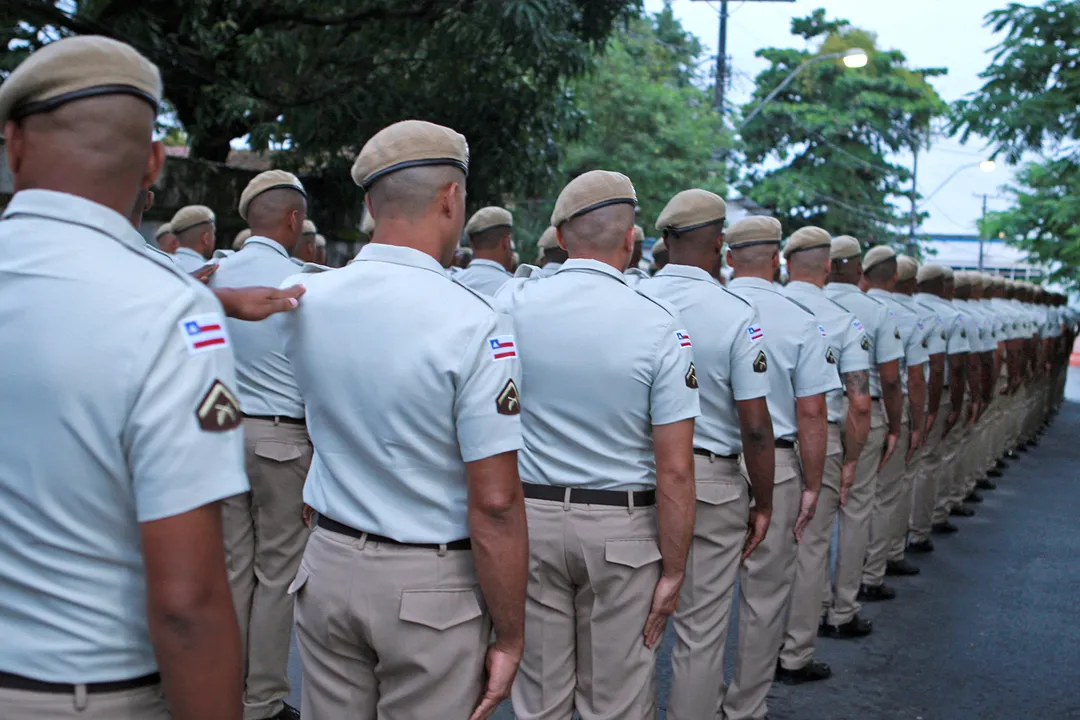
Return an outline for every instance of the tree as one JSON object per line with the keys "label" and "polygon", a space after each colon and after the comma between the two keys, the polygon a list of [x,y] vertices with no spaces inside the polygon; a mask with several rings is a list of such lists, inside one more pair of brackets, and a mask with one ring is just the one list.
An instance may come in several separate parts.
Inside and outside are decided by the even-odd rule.
{"label": "tree", "polygon": [[103,33],[133,44],[161,67],[167,97],[190,140],[192,157],[224,162],[232,140],[245,137],[253,150],[278,149],[281,164],[341,179],[360,145],[382,126],[416,116],[453,126],[471,141],[470,205],[500,200],[504,194],[535,191],[549,182],[558,159],[556,141],[573,112],[565,81],[587,69],[591,53],[625,13],[637,7],[637,0],[318,0],[66,0],[6,0],[3,20],[12,19],[14,46],[21,53],[67,34]]}
{"label": "tree", "polygon": [[820,61],[806,68],[741,130],[748,170],[739,186],[743,193],[778,216],[788,233],[807,225],[818,225],[836,234],[851,234],[874,245],[896,240],[896,227],[907,225],[910,215],[896,211],[890,199],[909,194],[910,172],[890,159],[899,150],[925,146],[931,122],[948,108],[927,80],[947,72],[937,68],[909,68],[902,52],[878,48],[874,34],[850,26],[847,20],[829,20],[820,8],[809,16],[792,20],[792,34],[819,45],[814,51],[767,47],[756,54],[768,60],[771,66],[758,75],[753,100],[742,109],[745,116],[796,69],[817,56],[857,48],[868,51],[870,61],[864,69],[848,69],[839,61]]}

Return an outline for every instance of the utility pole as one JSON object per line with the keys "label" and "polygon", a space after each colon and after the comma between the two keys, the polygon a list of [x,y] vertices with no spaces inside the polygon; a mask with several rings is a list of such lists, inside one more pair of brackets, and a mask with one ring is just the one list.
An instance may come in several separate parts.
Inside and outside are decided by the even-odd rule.
{"label": "utility pole", "polygon": [[[716,69],[715,108],[723,118],[725,105],[725,89],[728,76],[727,61],[727,27],[729,15],[728,8],[730,0],[720,0],[718,49]],[[743,0],[747,2],[795,2],[795,0]],[[711,0],[694,0],[700,2],[708,2]]]}
{"label": "utility pole", "polygon": [[986,228],[987,210],[988,194],[982,194],[982,221],[979,230],[979,242],[978,265],[978,271],[982,273],[984,266],[984,236]]}
{"label": "utility pole", "polygon": [[914,158],[912,177],[912,184],[910,196],[910,202],[911,206],[909,236],[907,246],[907,254],[912,257],[916,256],[917,249],[916,236],[918,227],[917,190],[917,177],[918,169],[919,149],[917,145],[913,145],[912,149]]}

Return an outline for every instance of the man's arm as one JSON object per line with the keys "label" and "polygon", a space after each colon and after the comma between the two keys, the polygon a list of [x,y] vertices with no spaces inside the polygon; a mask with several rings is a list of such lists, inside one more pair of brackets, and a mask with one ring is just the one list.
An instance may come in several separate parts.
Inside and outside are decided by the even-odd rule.
{"label": "man's arm", "polygon": [[923,363],[908,367],[909,406],[911,427],[911,436],[905,462],[909,462],[921,445],[925,420],[926,395],[927,391],[925,373]]}
{"label": "man's arm", "polygon": [[848,402],[848,410],[846,424],[844,455],[840,496],[840,506],[845,504],[847,494],[855,479],[855,470],[869,432],[871,416],[871,398],[869,394],[869,370],[863,370],[840,374],[840,379],[844,386]]}
{"label": "man's arm", "polygon": [[996,351],[990,351],[982,354],[981,358],[982,372],[982,398],[984,411],[993,398],[996,377],[994,374]]}
{"label": "man's arm", "polygon": [[754,506],[751,512],[749,532],[743,552],[743,559],[749,556],[765,537],[771,520],[773,487],[775,472],[775,460],[774,437],[771,418],[765,397],[736,402],[743,447],[743,451],[754,499]]}
{"label": "man's arm", "polygon": [[882,397],[888,423],[888,431],[884,450],[880,463],[884,465],[895,451],[902,428],[903,398],[902,387],[900,379],[899,361],[895,360],[878,365],[882,389]]}
{"label": "man's arm", "polygon": [[468,483],[468,515],[474,562],[479,583],[495,629],[495,640],[487,655],[487,682],[482,700],[471,717],[486,718],[509,694],[523,653],[525,601],[528,570],[528,540],[526,518],[516,452],[506,452],[466,464]]}
{"label": "man's arm", "polygon": [[982,395],[982,361],[980,352],[970,352],[967,357],[967,383],[970,396],[970,406],[968,423],[972,424],[977,421],[980,402]]}
{"label": "man's arm", "polygon": [[693,466],[693,443],[694,421],[690,419],[652,427],[656,461],[656,498],[659,545],[662,558],[662,574],[654,591],[652,606],[643,631],[646,647],[653,648],[662,637],[668,617],[675,611],[685,573],[685,567],[695,520],[696,493]]}
{"label": "man's arm", "polygon": [[173,720],[239,720],[242,716],[242,679],[239,631],[226,573],[219,504],[215,502],[181,514],[140,524],[141,542],[146,573],[148,624],[151,638]]}
{"label": "man's arm", "polygon": [[948,356],[950,372],[950,411],[943,430],[943,439],[948,436],[949,432],[953,429],[962,413],[965,390],[967,382],[967,359],[968,353],[955,353]]}
{"label": "man's arm", "polygon": [[801,539],[803,531],[814,514],[821,486],[827,448],[827,408],[824,394],[796,398],[798,439],[805,484],[802,494],[800,509],[794,530],[797,541]]}
{"label": "man's arm", "polygon": [[267,287],[227,288],[216,288],[212,289],[224,309],[226,316],[236,319],[251,321],[260,321],[274,314],[295,309],[298,305],[298,299],[306,292],[303,286],[297,285],[286,289],[278,289]]}
{"label": "man's arm", "polygon": [[931,356],[929,365],[930,371],[927,393],[928,397],[927,415],[924,427],[924,437],[928,437],[939,413],[944,385],[945,354],[939,353]]}

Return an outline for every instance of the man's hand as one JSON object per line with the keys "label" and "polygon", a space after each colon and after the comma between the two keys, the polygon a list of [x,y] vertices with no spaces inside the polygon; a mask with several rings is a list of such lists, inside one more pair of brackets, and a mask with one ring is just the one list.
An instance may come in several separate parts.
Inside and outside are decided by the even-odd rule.
{"label": "man's hand", "polygon": [[882,457],[879,463],[878,470],[880,471],[885,465],[894,453],[896,450],[899,438],[899,433],[889,432],[886,437],[885,445]]}
{"label": "man's hand", "polygon": [[936,411],[932,413],[928,413],[924,427],[924,437],[929,437],[931,433],[937,418],[938,414]]}
{"label": "man's hand", "polygon": [[487,678],[485,688],[479,704],[470,716],[469,720],[485,720],[493,714],[501,702],[510,696],[511,688],[519,667],[521,659],[521,651],[511,652],[500,649],[497,645],[493,645],[488,648],[486,659],[486,670]]}
{"label": "man's hand", "polygon": [[304,502],[302,510],[302,520],[305,525],[310,528],[312,518],[315,512],[314,508]]}
{"label": "man's hand", "polygon": [[908,451],[905,458],[905,464],[909,464],[917,451],[922,444],[923,439],[922,430],[918,429],[913,429],[911,433],[909,450]]}
{"label": "man's hand", "polygon": [[803,489],[801,497],[800,508],[794,528],[794,534],[797,542],[801,542],[802,535],[807,525],[814,516],[819,495],[819,491]]}
{"label": "man's hand", "polygon": [[191,273],[194,278],[204,284],[207,284],[211,276],[215,273],[218,268],[218,265],[214,263],[210,263],[203,266]]}
{"label": "man's hand", "polygon": [[745,561],[755,549],[759,546],[766,536],[771,520],[771,510],[765,511],[760,511],[756,507],[750,509],[748,528],[747,535],[742,555],[742,560]]}
{"label": "man's hand", "polygon": [[215,290],[215,294],[221,302],[227,316],[236,319],[250,321],[261,321],[277,313],[291,311],[299,305],[298,299],[306,292],[304,286],[296,285],[284,290],[267,287],[225,288]]}
{"label": "man's hand", "polygon": [[842,464],[841,473],[841,483],[839,505],[841,508],[845,505],[847,496],[856,479],[857,462],[851,462]]}
{"label": "man's hand", "polygon": [[647,648],[652,649],[662,638],[668,618],[676,609],[678,599],[683,581],[683,575],[676,578],[662,575],[655,588],[650,611],[643,630],[644,641]]}

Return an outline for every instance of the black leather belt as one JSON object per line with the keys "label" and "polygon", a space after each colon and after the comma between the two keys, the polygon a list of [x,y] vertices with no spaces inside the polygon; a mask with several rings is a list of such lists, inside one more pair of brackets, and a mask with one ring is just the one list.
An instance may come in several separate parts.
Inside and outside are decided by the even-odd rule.
{"label": "black leather belt", "polygon": [[[573,504],[587,504],[620,507],[629,507],[631,494],[633,498],[633,507],[655,506],[655,490],[625,492],[624,491],[575,488],[570,488],[569,502]],[[523,483],[523,493],[526,498],[564,502],[567,487],[552,486]]]}
{"label": "black leather belt", "polygon": [[776,439],[774,443],[774,447],[778,449],[795,449],[795,442],[790,440],[782,439]]}
{"label": "black leather belt", "polygon": [[243,417],[247,419],[261,420],[270,422],[288,424],[299,425],[303,426],[306,425],[306,418],[295,418],[287,416],[269,415],[255,415],[243,414]]}
{"label": "black leather belt", "polygon": [[705,449],[695,447],[693,450],[694,455],[708,457],[712,459],[735,460],[739,460],[739,454],[723,455],[717,454]]}
{"label": "black leather belt", "polygon": [[[0,671],[0,688],[6,689],[40,693],[63,694],[73,694],[76,690],[76,684],[45,682],[10,673]],[[85,684],[86,692],[92,694],[112,693],[132,690],[155,685],[160,683],[160,673],[153,673],[145,676],[123,681],[91,683]]]}
{"label": "black leather belt", "polygon": [[442,544],[432,543],[417,543],[403,542],[390,538],[350,527],[319,514],[316,520],[316,526],[340,534],[359,539],[364,535],[368,541],[408,547],[437,550],[444,548],[448,550],[471,550],[471,539],[467,538]]}

